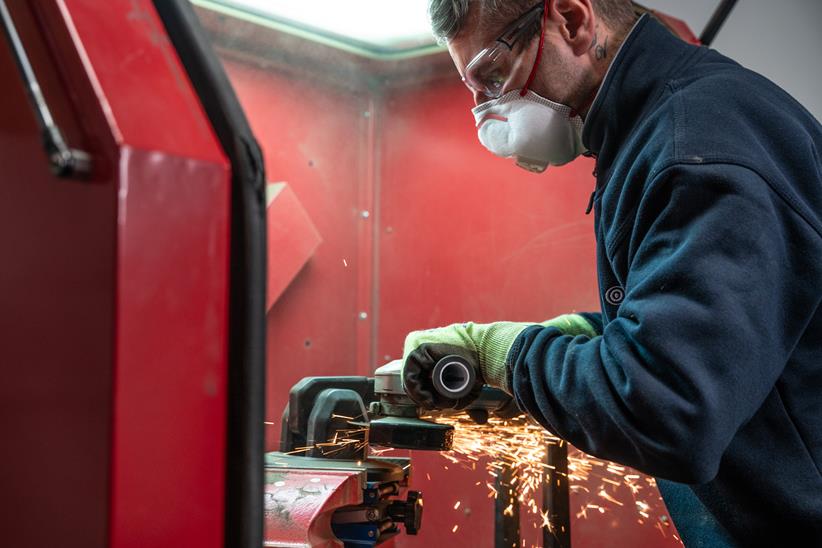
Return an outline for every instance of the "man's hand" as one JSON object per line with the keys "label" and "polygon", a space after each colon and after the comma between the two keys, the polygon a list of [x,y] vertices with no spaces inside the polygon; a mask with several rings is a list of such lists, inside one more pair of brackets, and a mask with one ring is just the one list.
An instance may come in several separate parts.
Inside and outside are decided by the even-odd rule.
{"label": "man's hand", "polygon": [[507,357],[518,335],[527,328],[534,325],[557,328],[566,335],[579,335],[596,336],[595,330],[582,316],[575,314],[566,314],[539,324],[523,322],[499,322],[487,324],[463,323],[440,328],[412,332],[406,337],[403,358],[403,380],[406,391],[410,398],[426,409],[451,408],[464,408],[476,398],[478,390],[455,402],[442,397],[433,389],[432,372],[437,362],[448,354],[461,356],[474,366],[482,382],[511,394],[508,375]]}

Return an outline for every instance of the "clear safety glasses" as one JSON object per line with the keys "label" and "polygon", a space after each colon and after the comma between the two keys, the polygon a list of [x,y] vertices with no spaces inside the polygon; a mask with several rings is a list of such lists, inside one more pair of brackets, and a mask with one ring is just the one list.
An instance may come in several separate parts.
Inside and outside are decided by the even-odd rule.
{"label": "clear safety glasses", "polygon": [[[548,0],[545,0],[534,6],[526,12],[505,29],[503,33],[495,40],[494,44],[480,51],[467,66],[462,80],[469,88],[482,94],[491,99],[499,98],[502,94],[506,84],[512,73],[516,63],[516,56],[513,51],[516,45],[534,36],[536,29],[548,7]],[[541,27],[540,44],[535,63],[523,92],[527,90],[534,77],[541,52],[544,35],[544,23]]]}

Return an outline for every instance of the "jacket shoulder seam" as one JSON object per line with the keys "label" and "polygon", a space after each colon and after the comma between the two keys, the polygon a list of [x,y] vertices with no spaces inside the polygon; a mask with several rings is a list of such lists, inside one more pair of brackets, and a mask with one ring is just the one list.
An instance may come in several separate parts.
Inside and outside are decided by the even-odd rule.
{"label": "jacket shoulder seam", "polygon": [[[650,172],[647,178],[647,185],[651,184],[665,172],[676,167],[710,165],[724,165],[741,167],[755,174],[767,184],[771,191],[775,194],[816,234],[818,238],[822,240],[822,227],[809,216],[801,203],[789,192],[784,191],[781,187],[773,182],[754,166],[739,159],[716,156],[706,156],[690,159],[677,159],[669,161]],[[628,228],[634,225],[628,221],[639,207],[639,201],[631,210],[631,212],[618,229],[610,243],[606,244],[606,251],[608,256],[612,256],[615,250],[619,248],[628,233]]]}
{"label": "jacket shoulder seam", "polygon": [[822,240],[822,226],[809,216],[803,205],[791,193],[786,191],[779,185],[775,183],[759,169],[750,163],[738,158],[724,157],[719,155],[713,156],[709,156],[689,158],[678,158],[661,166],[649,174],[648,180],[652,182],[666,171],[676,167],[689,166],[689,167],[705,165],[724,165],[740,167],[754,173],[767,184],[771,191],[782,199],[795,214],[797,214],[818,236]]}

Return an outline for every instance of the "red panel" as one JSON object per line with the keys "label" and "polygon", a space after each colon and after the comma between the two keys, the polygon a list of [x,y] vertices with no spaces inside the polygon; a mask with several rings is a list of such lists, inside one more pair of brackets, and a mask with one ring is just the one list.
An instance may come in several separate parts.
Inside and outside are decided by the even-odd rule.
{"label": "red panel", "polygon": [[[102,548],[106,543],[108,501],[114,301],[115,206],[116,182],[102,175],[86,185],[54,179],[49,169],[35,120],[4,38],[0,38],[0,80],[3,84],[3,98],[0,102],[0,233],[0,361],[4,375],[0,387],[0,545],[18,548],[38,548],[59,543],[68,548]],[[22,1],[7,3],[58,121],[75,144],[78,130],[56,70],[30,11]],[[90,114],[85,127],[100,127]]]}
{"label": "red panel", "polygon": [[121,159],[121,188],[120,203],[118,337],[115,388],[114,455],[111,548],[158,546],[222,547],[226,393],[228,218],[228,180],[224,163],[199,161],[163,153],[124,149]]}
{"label": "red panel", "polygon": [[95,179],[85,183],[53,179],[48,173],[30,113],[4,47],[0,47],[0,65],[9,97],[1,105],[0,153],[4,158],[3,188],[11,192],[0,201],[7,268],[0,269],[9,302],[2,305],[3,361],[15,367],[5,386],[15,398],[0,398],[7,405],[10,451],[4,451],[0,470],[14,475],[2,490],[16,494],[14,505],[4,504],[2,543],[17,547],[59,545],[75,547],[181,546],[216,547],[223,545],[229,176],[227,163],[149,0],[59,1],[17,4],[12,11],[26,21],[28,5],[36,12],[38,29],[49,39],[48,55],[29,24],[23,24],[47,93],[72,144],[92,151]]}
{"label": "red panel", "polygon": [[[352,93],[330,89],[225,59],[225,66],[265,154],[267,178],[273,181],[287,181],[319,232],[323,242],[268,313],[268,384],[267,417],[273,423],[267,437],[267,447],[272,450],[278,448],[280,417],[286,402],[289,388],[305,375],[365,374],[369,371],[367,362],[357,362],[356,343],[358,323],[370,321],[358,319],[357,292],[359,276],[370,271],[371,264],[360,264],[361,226],[370,226],[371,218],[363,218],[360,191],[367,168],[367,151],[364,140],[368,119],[363,116],[367,101]],[[276,261],[272,261],[271,268],[278,268]]]}
{"label": "red panel", "polygon": [[266,310],[269,310],[312,255],[322,240],[303,206],[287,183],[268,183],[267,188],[267,229],[268,263],[272,266],[268,267],[267,290],[267,303]]}
{"label": "red panel", "polygon": [[115,1],[67,0],[66,7],[97,81],[97,90],[107,106],[107,116],[123,146],[119,160],[118,243],[118,288],[111,524],[109,534],[112,548],[164,545],[221,546],[223,529],[227,335],[228,225],[229,177],[227,163],[149,0]]}
{"label": "red panel", "polygon": [[57,0],[56,4],[61,5],[75,27],[76,37],[82,42],[89,69],[93,72],[102,106],[117,140],[135,149],[172,151],[182,156],[214,161],[215,143],[213,132],[163,27],[150,0]]}

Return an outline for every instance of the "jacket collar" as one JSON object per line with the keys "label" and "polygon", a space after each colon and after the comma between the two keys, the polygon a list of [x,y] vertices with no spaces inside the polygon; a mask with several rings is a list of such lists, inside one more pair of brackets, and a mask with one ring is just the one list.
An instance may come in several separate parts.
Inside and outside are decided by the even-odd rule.
{"label": "jacket collar", "polygon": [[694,47],[687,44],[676,37],[652,16],[647,14],[642,16],[621,46],[610,67],[586,118],[582,135],[583,144],[597,159],[597,168],[602,175],[608,172],[620,148],[636,125],[649,113],[666,84]]}

